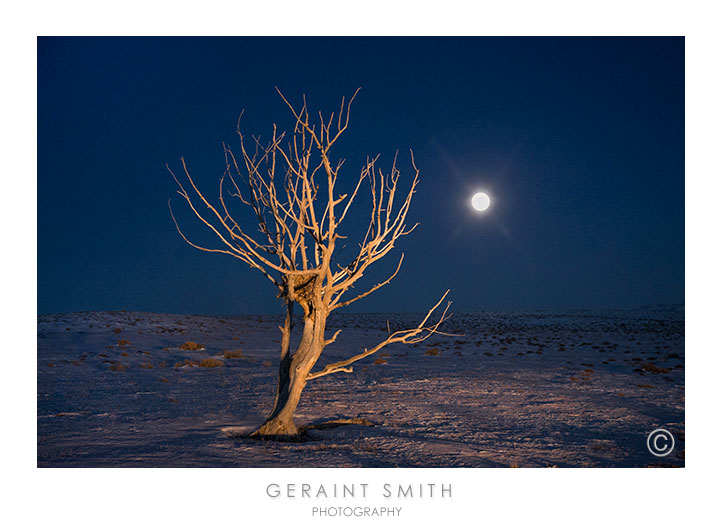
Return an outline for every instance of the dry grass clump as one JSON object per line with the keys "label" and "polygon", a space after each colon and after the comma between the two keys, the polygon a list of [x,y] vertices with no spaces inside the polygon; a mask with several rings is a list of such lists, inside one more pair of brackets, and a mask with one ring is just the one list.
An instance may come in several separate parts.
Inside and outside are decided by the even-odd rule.
{"label": "dry grass clump", "polygon": [[222,354],[225,359],[242,359],[247,357],[242,353],[242,349],[238,349],[236,350],[224,350]]}
{"label": "dry grass clump", "polygon": [[430,348],[425,351],[425,355],[430,356],[439,356],[440,354],[440,352],[438,348]]}
{"label": "dry grass clump", "polygon": [[202,360],[201,360],[199,364],[199,366],[209,368],[221,367],[224,366],[224,362],[221,360],[213,358],[206,358]]}
{"label": "dry grass clump", "polygon": [[119,347],[120,346],[126,346],[131,345],[131,342],[127,340],[123,339],[119,339],[117,343]]}
{"label": "dry grass clump", "polygon": [[112,363],[110,366],[110,370],[120,372],[125,372],[128,368],[127,366],[121,363]]}
{"label": "dry grass clump", "polygon": [[146,369],[153,369],[154,367],[152,363],[148,362],[144,362],[140,364],[140,367]]}
{"label": "dry grass clump", "polygon": [[204,345],[191,341],[188,341],[181,345],[180,346],[179,348],[183,350],[191,350],[189,351],[201,350],[205,349]]}
{"label": "dry grass clump", "polygon": [[388,361],[382,358],[378,358],[374,360],[374,363],[375,365],[386,364],[387,362]]}
{"label": "dry grass clump", "polygon": [[654,374],[665,374],[669,373],[671,369],[659,367],[657,366],[652,363],[647,363],[643,365],[642,365],[641,369],[647,372],[650,372]]}
{"label": "dry grass clump", "polygon": [[200,367],[211,368],[220,367],[224,366],[224,361],[214,358],[206,358],[200,361],[191,360],[187,359],[182,362],[176,362],[174,366],[177,368],[188,366],[189,367]]}

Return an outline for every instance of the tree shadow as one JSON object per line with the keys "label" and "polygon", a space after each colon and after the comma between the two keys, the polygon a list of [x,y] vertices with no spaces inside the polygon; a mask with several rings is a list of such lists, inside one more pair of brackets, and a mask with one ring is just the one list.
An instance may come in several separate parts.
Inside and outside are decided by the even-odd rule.
{"label": "tree shadow", "polygon": [[331,418],[321,419],[313,423],[298,427],[299,434],[295,435],[264,435],[254,434],[255,430],[249,430],[246,428],[237,428],[230,427],[222,428],[223,432],[234,440],[242,440],[269,441],[304,443],[304,442],[317,441],[325,438],[315,436],[314,432],[346,427],[355,426],[373,427],[376,425],[367,419],[361,418],[352,418],[335,417]]}

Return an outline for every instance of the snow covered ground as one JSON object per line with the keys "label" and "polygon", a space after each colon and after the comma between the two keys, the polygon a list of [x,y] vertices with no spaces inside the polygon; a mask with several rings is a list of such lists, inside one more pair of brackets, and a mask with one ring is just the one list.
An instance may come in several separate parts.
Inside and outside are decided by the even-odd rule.
{"label": "snow covered ground", "polygon": [[[281,316],[216,317],[125,312],[92,312],[38,316],[38,466],[45,467],[226,467],[549,467],[611,467],[684,466],[684,308],[647,308],[636,312],[484,313],[454,315],[446,331],[463,334],[463,338],[436,336],[418,346],[395,345],[356,364],[353,374],[339,373],[309,381],[295,418],[298,426],[342,418],[364,418],[374,424],[308,431],[306,440],[298,443],[255,440],[233,436],[259,426],[272,405],[278,360]],[[388,325],[392,331],[418,318],[412,315],[348,314],[330,317],[329,336],[338,328],[345,329],[319,360],[317,370],[329,362],[351,356],[383,339]],[[671,455],[658,459],[646,449],[647,434],[657,427],[672,431],[677,443]],[[204,350],[183,350],[179,346],[190,341],[204,345]],[[224,363],[217,367],[195,366],[208,357]]]}

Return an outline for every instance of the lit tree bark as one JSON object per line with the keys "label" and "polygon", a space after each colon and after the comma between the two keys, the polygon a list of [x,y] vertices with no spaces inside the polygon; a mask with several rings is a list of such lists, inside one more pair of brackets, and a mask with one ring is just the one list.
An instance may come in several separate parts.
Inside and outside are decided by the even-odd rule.
{"label": "lit tree bark", "polygon": [[[402,196],[397,196],[399,175],[396,158],[387,174],[376,168],[377,156],[366,161],[352,191],[338,194],[336,184],[343,161],[332,163],[329,154],[332,147],[348,126],[351,105],[358,92],[346,103],[344,99],[337,117],[332,113],[326,120],[320,112],[318,123],[311,124],[305,100],[298,112],[279,91],[295,119],[292,134],[279,133],[275,125],[270,140],[265,143],[255,136],[250,144],[240,131],[240,158],[224,143],[226,167],[220,180],[218,201],[214,206],[197,187],[183,158],[181,164],[185,184],[168,168],[179,188],[178,192],[198,219],[219,241],[218,247],[201,246],[191,241],[181,229],[171,208],[171,215],[179,233],[188,244],[203,251],[229,254],[261,272],[277,289],[286,306],[286,317],[281,332],[281,352],[276,393],[272,410],[266,422],[253,433],[260,436],[294,435],[298,433],[293,416],[308,381],[337,372],[352,372],[352,364],[393,343],[417,343],[440,331],[439,327],[448,317],[448,302],[438,318],[430,319],[448,295],[448,290],[415,328],[393,332],[381,343],[343,361],[334,363],[315,373],[311,372],[326,346],[334,342],[341,330],[326,338],[326,323],[330,313],[365,297],[387,284],[396,276],[403,260],[403,253],[393,274],[366,291],[350,297],[350,291],[363,276],[370,265],[386,256],[394,247],[398,239],[412,231],[417,225],[407,228],[406,217],[418,183],[419,171],[410,155],[415,174],[408,192]],[[332,262],[338,239],[346,238],[338,230],[365,181],[369,185],[371,204],[367,231],[352,260],[345,266]],[[230,199],[237,201],[254,213],[260,238],[250,233],[231,213],[226,203]],[[294,307],[297,303],[303,312],[303,328],[298,346],[292,352],[291,335]]]}

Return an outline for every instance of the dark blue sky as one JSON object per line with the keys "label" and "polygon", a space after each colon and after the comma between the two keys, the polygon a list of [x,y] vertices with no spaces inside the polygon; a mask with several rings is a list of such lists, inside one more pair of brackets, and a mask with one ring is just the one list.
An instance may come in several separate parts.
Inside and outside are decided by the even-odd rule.
{"label": "dark blue sky", "polygon": [[[277,86],[294,102],[305,92],[312,109],[337,110],[341,97],[363,87],[355,104],[348,133],[336,149],[351,187],[366,156],[380,153],[388,165],[398,148],[407,170],[408,148],[413,148],[422,180],[408,218],[421,226],[399,245],[406,254],[403,269],[389,286],[348,309],[360,311],[422,311],[449,287],[456,311],[613,308],[684,302],[684,39],[673,38],[39,38],[38,43],[38,309],[40,313],[114,309],[203,314],[278,313],[281,308],[270,283],[235,258],[192,250],[176,232],[166,206],[176,189],[164,163],[177,164],[182,154],[203,189],[213,193],[224,166],[222,141],[236,145],[235,126],[242,108],[244,132],[268,134],[272,123],[290,127],[289,114],[273,88]],[[468,199],[479,188],[492,195],[492,209],[482,216],[472,213]],[[175,197],[181,223],[199,240],[205,236]],[[378,281],[396,265],[394,257],[366,274],[369,283]],[[401,179],[407,185],[411,176],[406,170]]]}

